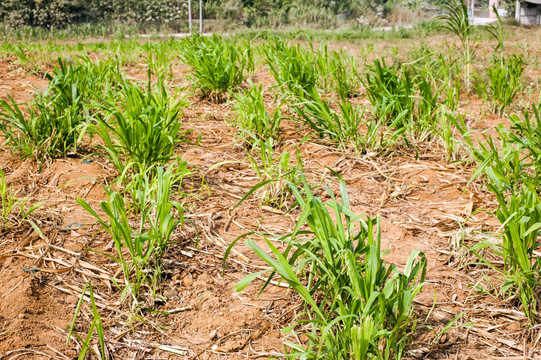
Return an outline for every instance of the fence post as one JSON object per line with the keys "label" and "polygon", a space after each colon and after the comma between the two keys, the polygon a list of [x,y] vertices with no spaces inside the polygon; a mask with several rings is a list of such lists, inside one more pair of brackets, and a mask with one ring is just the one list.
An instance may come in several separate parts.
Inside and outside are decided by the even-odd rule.
{"label": "fence post", "polygon": [[191,35],[192,31],[192,13],[191,8],[192,10],[191,4],[191,0],[188,0],[188,8],[189,24],[189,32]]}
{"label": "fence post", "polygon": [[199,30],[200,34],[203,34],[203,8],[202,0],[199,0],[199,11],[200,23]]}

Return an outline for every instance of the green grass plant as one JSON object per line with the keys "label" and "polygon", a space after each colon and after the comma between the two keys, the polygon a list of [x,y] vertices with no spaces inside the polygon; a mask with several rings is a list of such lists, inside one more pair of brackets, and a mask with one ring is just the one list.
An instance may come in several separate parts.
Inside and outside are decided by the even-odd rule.
{"label": "green grass plant", "polygon": [[[103,72],[94,71],[99,68],[85,61],[81,62],[70,62],[59,59],[58,64],[52,75],[46,75],[50,82],[48,88],[42,92],[36,92],[35,97],[25,107],[21,104],[16,103],[11,96],[10,101],[0,100],[0,125],[7,137],[7,143],[18,153],[23,157],[28,157],[42,162],[48,158],[58,158],[77,151],[77,146],[81,141],[89,125],[89,116],[87,106],[103,81]],[[29,114],[25,116],[25,110]]]}
{"label": "green grass plant", "polygon": [[197,34],[194,34],[184,40],[181,44],[180,58],[185,63],[191,67],[193,71],[190,76],[192,80],[194,87],[200,90],[203,96],[219,102],[231,91],[238,89],[245,79],[248,73],[253,71],[253,52],[250,43],[242,45],[238,42],[224,38],[215,34],[209,37]]}
{"label": "green grass plant", "polygon": [[257,138],[252,135],[252,149],[247,153],[252,169],[255,171],[261,182],[245,195],[245,198],[249,196],[256,190],[260,190],[260,196],[264,204],[280,209],[290,209],[294,202],[294,197],[287,182],[301,185],[299,173],[303,171],[304,167],[300,152],[297,147],[294,151],[285,150],[280,153],[275,150],[276,144],[275,140],[271,136],[265,140]]}
{"label": "green grass plant", "polygon": [[[422,289],[426,272],[426,259],[423,253],[416,251],[412,252],[402,273],[394,264],[386,265],[382,260],[381,238],[380,219],[355,215],[351,210],[345,185],[341,179],[340,184],[340,203],[331,190],[327,189],[330,200],[326,205],[314,195],[305,181],[302,191],[294,185],[290,185],[302,212],[292,233],[282,236],[262,234],[267,251],[250,238],[246,243],[270,268],[247,276],[237,284],[236,289],[240,292],[257,277],[268,273],[269,277],[261,292],[265,289],[273,277],[277,276],[291,287],[303,300],[304,312],[284,332],[289,332],[290,339],[298,338],[300,333],[306,334],[308,340],[301,342],[286,342],[287,351],[284,358],[321,359],[401,359],[412,327],[415,322],[413,299]],[[280,252],[276,243],[281,244],[284,250]],[[234,245],[236,241],[228,249],[226,256]]]}
{"label": "green grass plant", "polygon": [[357,72],[357,64],[355,58],[343,52],[333,51],[329,53],[328,46],[326,45],[320,48],[319,54],[317,59],[318,63],[317,69],[319,77],[318,85],[335,93],[341,98],[349,98],[355,95],[358,91],[360,81]]}
{"label": "green grass plant", "polygon": [[275,80],[277,85],[281,91],[294,97],[301,95],[305,92],[311,92],[315,88],[317,81],[317,54],[313,49],[311,45],[308,49],[299,45],[290,45],[283,40],[278,40],[265,47],[265,51],[266,61]]}
{"label": "green grass plant", "polygon": [[[475,137],[472,132],[466,130],[466,126],[462,117],[449,117],[464,138],[466,148],[478,165],[473,177],[484,175],[487,187],[497,199],[498,207],[495,214],[501,224],[502,242],[483,241],[469,248],[478,258],[480,263],[499,273],[503,282],[499,294],[513,302],[519,304],[532,325],[539,321],[539,295],[541,288],[541,266],[536,251],[539,245],[538,238],[541,227],[541,201],[538,195],[541,185],[539,179],[541,148],[539,140],[541,136],[541,122],[540,109],[534,105],[532,114],[528,111],[521,117],[514,115],[510,118],[511,130],[501,125],[496,128],[497,136],[489,135]],[[503,267],[499,262],[500,257],[503,261]],[[487,256],[487,249],[492,256]]]}
{"label": "green grass plant", "polygon": [[184,212],[181,204],[171,200],[171,188],[182,181],[183,172],[179,174],[176,164],[172,164],[166,169],[158,166],[156,176],[152,175],[140,182],[141,187],[135,191],[136,198],[134,202],[139,210],[137,225],[132,225],[128,211],[128,207],[123,198],[119,193],[106,189],[107,195],[107,200],[100,203],[101,210],[105,213],[104,219],[82,198],[77,199],[78,203],[99,222],[101,226],[113,239],[116,252],[116,256],[106,255],[121,266],[124,279],[124,286],[117,284],[122,289],[121,302],[128,297],[133,299],[132,305],[136,306],[142,297],[144,288],[149,289],[153,300],[156,296],[156,292],[161,276],[162,258],[168,245],[170,246],[175,229],[184,225]]}
{"label": "green grass plant", "polygon": [[[390,121],[404,111],[407,111],[407,115],[403,120],[408,121],[413,114],[415,103],[415,95],[414,82],[408,71],[402,71],[393,66],[388,66],[384,59],[376,59],[371,67],[370,66],[366,75],[364,83],[368,98],[373,106],[384,103],[392,106],[391,111],[387,112]],[[381,115],[376,113],[377,116]]]}
{"label": "green grass plant", "polygon": [[236,111],[237,125],[241,131],[248,132],[257,136],[257,138],[264,140],[271,138],[278,139],[280,131],[280,125],[283,119],[279,104],[273,111],[268,111],[264,101],[264,92],[261,83],[257,86],[249,81],[250,89],[235,95],[236,105],[234,109]]}
{"label": "green grass plant", "polygon": [[100,111],[96,117],[96,123],[92,131],[99,136],[104,143],[97,148],[105,151],[105,155],[119,172],[121,183],[129,179],[129,175],[138,174],[143,174],[152,168],[163,165],[175,157],[174,153],[179,143],[189,131],[182,129],[182,123],[183,109],[187,104],[185,100],[179,98],[178,93],[170,94],[163,81],[158,81],[154,88],[149,81],[146,85],[146,89],[142,89],[138,84],[131,83],[124,78],[121,82],[121,89],[118,93],[118,103],[108,102],[96,106]]}
{"label": "green grass plant", "polygon": [[521,78],[524,71],[524,62],[521,56],[515,54],[506,58],[498,59],[493,59],[487,69],[487,80],[488,86],[478,74],[475,78],[475,88],[478,95],[490,101],[492,110],[501,115],[507,107],[512,103],[516,96],[522,88]]}
{"label": "green grass plant", "polygon": [[[508,196],[501,192],[499,188],[491,184],[487,185],[497,198],[499,205],[496,215],[502,225],[503,233],[501,243],[482,242],[473,246],[471,250],[477,255],[483,264],[487,265],[501,274],[503,282],[500,293],[504,297],[517,299],[521,306],[523,311],[528,318],[531,324],[536,324],[539,319],[539,295],[541,291],[541,263],[539,257],[535,252],[539,245],[538,238],[541,225],[541,201],[534,187],[526,182],[519,191],[512,193]],[[495,255],[503,259],[503,267],[497,266],[484,256],[482,250],[490,247]]]}
{"label": "green grass plant", "polygon": [[[103,321],[98,311],[91,282],[89,280],[83,288],[81,295],[77,304],[72,322],[68,331],[68,339],[67,344],[68,346],[72,336],[76,338],[82,345],[77,358],[79,360],[85,360],[89,351],[93,353],[99,358],[103,360],[109,359],[111,358],[105,340]],[[87,289],[88,289],[90,303],[90,307],[86,306],[92,316],[92,323],[84,340],[74,331],[75,326],[83,305],[85,300]],[[91,344],[94,333],[95,332],[98,339],[98,352],[95,351]]]}
{"label": "green grass plant", "polygon": [[453,0],[443,5],[445,14],[439,18],[443,21],[442,27],[454,34],[458,37],[461,43],[461,47],[459,49],[463,66],[464,66],[464,79],[466,86],[466,91],[469,93],[471,89],[471,80],[473,71],[472,64],[477,55],[476,48],[473,43],[472,39],[474,32],[474,25],[470,22],[470,18],[468,14],[468,10],[465,3],[459,0]]}
{"label": "green grass plant", "polygon": [[464,73],[464,81],[466,85],[466,92],[470,93],[471,87],[471,81],[473,70],[473,62],[477,56],[477,51],[472,39],[474,32],[474,25],[470,22],[470,18],[468,14],[468,10],[465,3],[459,0],[453,0],[443,5],[445,14],[439,18],[443,21],[442,27],[454,34],[460,39],[461,46],[459,49],[462,62],[465,70]]}
{"label": "green grass plant", "polygon": [[299,98],[299,103],[294,105],[294,112],[298,114],[302,122],[312,128],[321,139],[328,139],[337,143],[339,147],[352,149],[356,152],[373,155],[387,152],[397,145],[402,145],[407,142],[405,137],[407,128],[402,124],[407,121],[408,111],[405,110],[398,114],[389,122],[392,117],[390,113],[396,110],[394,102],[389,104],[383,102],[377,104],[374,112],[379,118],[372,119],[365,114],[365,110],[361,106],[352,104],[348,99],[344,98],[334,106],[330,101],[322,99],[318,91],[314,90],[310,93],[305,93],[304,98]]}
{"label": "green grass plant", "polygon": [[16,192],[11,191],[6,181],[5,173],[0,168],[0,213],[1,217],[0,220],[1,224],[0,229],[0,233],[7,230],[11,227],[17,227],[21,222],[28,222],[35,230],[39,230],[36,225],[35,222],[30,219],[30,215],[40,207],[45,202],[39,202],[29,207],[27,207],[28,198],[19,198]]}

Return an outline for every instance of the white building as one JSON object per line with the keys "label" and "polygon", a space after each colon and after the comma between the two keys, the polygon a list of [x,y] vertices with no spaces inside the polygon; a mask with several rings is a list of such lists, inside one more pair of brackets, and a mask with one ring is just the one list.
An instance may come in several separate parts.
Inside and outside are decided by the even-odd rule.
{"label": "white building", "polygon": [[515,15],[516,19],[520,24],[525,25],[541,25],[541,0],[523,0],[524,4],[521,4],[521,0],[516,0],[516,11]]}

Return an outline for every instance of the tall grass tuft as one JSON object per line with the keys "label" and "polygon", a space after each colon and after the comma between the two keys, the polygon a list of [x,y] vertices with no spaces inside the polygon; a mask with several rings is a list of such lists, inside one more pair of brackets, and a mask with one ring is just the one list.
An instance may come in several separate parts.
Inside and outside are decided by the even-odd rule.
{"label": "tall grass tuft", "polygon": [[515,54],[506,58],[497,59],[493,59],[486,70],[487,74],[487,84],[479,75],[475,76],[475,89],[479,96],[484,98],[490,102],[492,110],[501,115],[509,105],[511,105],[516,96],[522,88],[521,78],[524,70],[524,61],[522,56]]}
{"label": "tall grass tuft", "polygon": [[291,150],[285,150],[280,153],[274,149],[276,145],[275,140],[271,137],[265,140],[259,139],[252,135],[252,148],[247,154],[251,166],[261,181],[243,197],[246,198],[258,190],[264,204],[280,209],[290,209],[294,203],[294,197],[288,184],[289,182],[300,186],[302,182],[299,174],[304,170],[304,166],[299,148],[295,148],[295,153]]}
{"label": "tall grass tuft", "polygon": [[388,113],[390,121],[406,110],[407,113],[404,120],[409,120],[413,114],[415,103],[415,95],[414,82],[408,71],[401,71],[393,66],[387,66],[384,59],[376,59],[373,64],[369,69],[365,77],[365,86],[369,100],[374,106],[384,103],[392,105]]}
{"label": "tall grass tuft", "polygon": [[244,92],[234,95],[237,103],[234,110],[236,110],[238,122],[237,125],[241,131],[248,132],[255,135],[264,141],[270,138],[278,139],[280,128],[283,117],[279,106],[272,111],[268,111],[263,98],[264,92],[261,84],[257,86],[250,82],[250,88]]}
{"label": "tall grass tuft", "polygon": [[318,84],[323,87],[339,95],[341,99],[353,97],[358,90],[359,84],[359,77],[357,71],[357,66],[355,58],[343,52],[333,51],[329,52],[328,48],[325,44],[320,50],[317,58],[318,62],[317,70],[319,77]]}
{"label": "tall grass tuft", "polygon": [[470,23],[468,12],[465,2],[458,0],[453,0],[443,5],[445,13],[440,19],[444,21],[442,27],[458,36],[461,43],[461,47],[459,50],[462,58],[462,62],[465,68],[464,75],[464,79],[466,86],[466,91],[469,93],[471,89],[472,64],[477,55],[475,46],[472,43],[472,37],[474,29],[474,25]]}
{"label": "tall grass tuft", "polygon": [[181,44],[180,59],[193,69],[191,76],[194,86],[201,91],[203,96],[219,102],[222,101],[227,93],[240,87],[248,72],[253,71],[254,65],[253,52],[249,43],[242,46],[237,41],[227,40],[220,36],[215,34],[209,38],[199,34],[195,34],[185,39]]}
{"label": "tall grass tuft", "polygon": [[[455,122],[456,127],[460,130],[472,155],[479,164],[474,176],[485,174],[487,181],[487,187],[494,195],[499,203],[496,215],[503,231],[501,242],[481,242],[473,246],[470,250],[479,257],[480,263],[500,273],[503,284],[499,293],[511,301],[520,303],[525,314],[533,325],[539,320],[539,295],[541,291],[541,264],[536,252],[539,246],[538,238],[541,227],[541,201],[538,195],[541,185],[539,178],[541,167],[541,142],[541,123],[540,108],[533,106],[533,116],[528,110],[522,119],[514,114],[511,118],[511,130],[502,125],[497,128],[498,137],[485,137],[484,141],[475,141],[465,129],[463,122]],[[498,258],[503,259],[503,266],[485,254],[488,249]]]}
{"label": "tall grass tuft", "polygon": [[[292,184],[290,185],[302,212],[292,233],[272,238],[269,234],[262,234],[268,252],[250,239],[246,243],[258,256],[268,264],[269,268],[247,276],[237,284],[236,289],[240,291],[250,284],[257,275],[269,274],[269,279],[264,286],[262,292],[276,274],[284,281],[303,299],[304,312],[289,329],[294,340],[302,328],[307,334],[307,342],[289,342],[285,344],[292,349],[284,358],[331,359],[401,358],[409,338],[410,327],[415,318],[413,300],[423,287],[426,270],[426,259],[423,253],[416,251],[412,252],[402,273],[395,265],[385,265],[382,258],[380,219],[358,216],[351,211],[344,181],[340,180],[340,193],[341,202],[337,201],[333,192],[327,188],[331,201],[325,205],[319,198],[315,197],[306,182],[302,191]],[[284,251],[280,252],[276,243],[283,245]],[[234,245],[236,241],[228,249],[226,256]]]}
{"label": "tall grass tuft", "polygon": [[103,140],[103,144],[97,147],[105,151],[105,155],[120,173],[120,180],[124,181],[132,174],[143,174],[150,169],[163,165],[174,158],[174,152],[179,142],[188,131],[182,130],[182,124],[183,108],[187,103],[182,99],[178,99],[178,94],[170,95],[162,80],[153,89],[149,80],[145,89],[122,78],[121,83],[122,90],[118,92],[118,104],[112,102],[98,105],[101,112],[96,117],[96,123],[92,130]]}
{"label": "tall grass tuft", "polygon": [[147,177],[141,181],[139,190],[135,190],[136,199],[134,200],[139,211],[138,225],[133,227],[129,219],[128,207],[120,194],[106,189],[108,199],[100,204],[101,209],[105,214],[105,218],[100,217],[93,208],[83,199],[77,199],[78,203],[99,222],[103,229],[112,237],[117,256],[107,255],[121,266],[124,279],[124,287],[118,284],[122,289],[121,302],[130,296],[133,300],[132,304],[136,307],[143,296],[143,289],[150,289],[150,293],[145,294],[147,299],[154,299],[161,275],[162,258],[168,245],[170,246],[175,229],[184,224],[184,211],[181,204],[171,200],[171,187],[181,183],[185,172],[178,172],[176,164],[172,164],[166,169],[158,166],[156,176]]}
{"label": "tall grass tuft", "polygon": [[45,202],[39,202],[29,207],[26,206],[29,198],[19,198],[17,192],[12,191],[7,185],[5,174],[0,167],[0,234],[12,227],[17,227],[20,222],[28,222],[34,229],[39,231],[36,224],[30,219],[30,215],[40,207]]}
{"label": "tall grass tuft", "polygon": [[[7,136],[8,144],[24,157],[30,157],[38,161],[43,161],[48,158],[58,158],[77,151],[77,147],[89,126],[89,116],[87,106],[102,85],[109,69],[94,65],[91,61],[81,62],[69,62],[59,59],[58,64],[52,75],[46,75],[50,82],[48,88],[42,92],[37,92],[34,98],[25,107],[15,102],[11,96],[10,101],[0,100],[0,125]],[[25,109],[29,115],[25,116]]]}
{"label": "tall grass tuft", "polygon": [[317,55],[311,46],[307,49],[298,45],[288,45],[284,40],[278,40],[265,48],[266,60],[272,74],[279,88],[285,93],[294,97],[303,94],[305,91],[310,92],[315,88],[317,80]]}

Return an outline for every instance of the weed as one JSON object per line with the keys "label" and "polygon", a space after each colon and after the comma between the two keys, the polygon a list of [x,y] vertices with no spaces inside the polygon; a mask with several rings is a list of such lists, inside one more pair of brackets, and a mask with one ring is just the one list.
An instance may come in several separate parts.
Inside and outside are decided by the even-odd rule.
{"label": "weed", "polygon": [[52,76],[47,75],[50,82],[49,86],[43,93],[37,92],[36,96],[26,107],[29,114],[28,119],[24,113],[21,104],[16,103],[11,96],[9,102],[0,99],[0,120],[9,144],[24,157],[31,157],[42,162],[48,157],[55,158],[64,156],[69,152],[76,152],[78,144],[84,135],[89,124],[88,120],[89,116],[86,107],[102,80],[91,67],[84,64],[69,63],[59,59],[58,65]]}
{"label": "weed", "polygon": [[357,65],[354,57],[345,54],[341,52],[333,51],[329,54],[327,46],[325,46],[319,51],[317,72],[320,76],[320,81],[324,87],[332,91],[337,94],[343,99],[351,97],[355,94],[359,85],[359,78],[357,72]]}
{"label": "weed", "polygon": [[443,5],[446,13],[441,18],[444,22],[442,26],[444,28],[458,36],[461,42],[460,52],[462,57],[463,64],[465,67],[464,78],[466,85],[466,91],[470,93],[470,85],[472,73],[472,64],[477,54],[475,46],[473,46],[471,38],[475,27],[470,23],[469,19],[468,10],[465,3],[462,1],[453,0],[448,3]]}
{"label": "weed", "polygon": [[[502,295],[518,298],[525,314],[532,324],[536,323],[539,314],[538,303],[538,295],[541,289],[541,262],[535,251],[539,245],[538,241],[539,231],[541,227],[541,202],[534,188],[526,183],[518,193],[512,193],[508,198],[496,187],[489,183],[488,188],[496,195],[499,205],[496,215],[503,227],[503,244],[495,244],[488,242],[481,242],[470,249],[478,256],[482,263],[501,273],[504,283],[500,290]],[[503,269],[494,265],[485,257],[480,254],[480,249],[493,248],[494,253],[503,258]]]}
{"label": "weed", "polygon": [[[68,331],[68,337],[67,346],[72,336],[82,343],[82,347],[79,353],[78,360],[84,360],[89,350],[93,352],[95,355],[103,360],[110,359],[108,349],[106,345],[104,333],[103,322],[97,308],[92,286],[90,281],[88,281],[83,288],[83,290],[78,302],[76,308],[72,322]],[[87,288],[89,292],[90,308],[89,309],[93,319],[90,328],[86,337],[84,340],[76,333],[74,331],[75,324],[81,310],[82,305],[85,299]],[[95,351],[91,345],[91,343],[94,332],[95,331],[98,338],[99,350],[99,354]]]}
{"label": "weed", "polygon": [[282,91],[295,97],[301,95],[305,92],[311,92],[315,88],[317,79],[317,57],[310,45],[310,49],[306,49],[298,45],[288,45],[284,40],[277,40],[265,49],[266,60],[271,72],[274,77],[277,84]]}
{"label": "weed", "polygon": [[300,99],[301,102],[294,107],[295,112],[299,115],[303,122],[309,125],[321,138],[326,137],[338,142],[342,146],[352,146],[357,152],[362,142],[362,136],[360,132],[360,125],[363,120],[364,110],[358,106],[354,106],[344,97],[339,105],[341,111],[338,113],[330,108],[328,102],[322,99],[314,88],[310,93],[306,93],[304,97]]}
{"label": "weed", "polygon": [[406,109],[393,118],[391,112],[396,111],[395,102],[388,103],[384,101],[376,104],[374,113],[380,118],[372,119],[365,116],[365,110],[358,105],[353,105],[349,100],[344,98],[338,103],[338,110],[333,110],[328,101],[321,98],[317,91],[313,89],[313,93],[306,93],[304,98],[300,99],[301,102],[294,106],[294,110],[300,117],[302,121],[313,129],[320,138],[327,138],[338,143],[340,147],[352,149],[356,152],[375,155],[386,152],[398,144],[402,144],[404,139],[407,144],[406,133],[408,127],[404,126],[409,113]]}
{"label": "weed", "polygon": [[493,111],[502,114],[505,109],[510,105],[522,87],[521,81],[521,77],[524,70],[523,62],[523,58],[515,54],[505,59],[493,59],[487,70],[488,82],[488,87],[480,76],[475,76],[475,88],[479,96],[491,101]]}
{"label": "weed", "polygon": [[[413,113],[415,105],[414,83],[408,71],[399,71],[395,68],[391,66],[387,66],[384,59],[380,60],[376,59],[365,76],[365,86],[369,100],[375,106],[378,104],[385,103],[393,106],[388,113],[390,120],[396,117],[402,112],[407,111],[407,114],[404,120],[409,120]],[[375,115],[379,117],[380,113]]]}
{"label": "weed", "polygon": [[[253,169],[261,181],[261,182],[245,195],[244,198],[250,196],[253,192],[262,188],[261,196],[263,203],[279,209],[287,209],[292,206],[293,194],[290,190],[288,183],[301,184],[299,174],[304,168],[300,152],[297,147],[295,153],[288,151],[284,151],[280,154],[275,151],[275,143],[273,138],[269,138],[264,141],[253,137],[252,142],[252,149],[248,153],[248,158]],[[291,157],[296,155],[296,163]]]}

